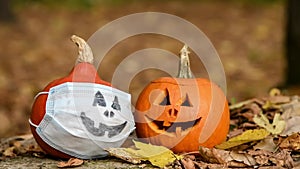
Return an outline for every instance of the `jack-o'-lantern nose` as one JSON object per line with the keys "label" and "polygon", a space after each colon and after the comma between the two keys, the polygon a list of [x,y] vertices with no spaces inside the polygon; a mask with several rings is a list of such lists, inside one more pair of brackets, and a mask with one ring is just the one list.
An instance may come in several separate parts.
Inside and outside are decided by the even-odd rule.
{"label": "jack-o'-lantern nose", "polygon": [[172,117],[176,118],[178,114],[178,110],[174,108],[172,108],[168,110],[168,115],[169,113],[170,117]]}
{"label": "jack-o'-lantern nose", "polygon": [[110,118],[114,117],[115,113],[111,111],[106,110],[104,113],[105,116],[109,118]]}

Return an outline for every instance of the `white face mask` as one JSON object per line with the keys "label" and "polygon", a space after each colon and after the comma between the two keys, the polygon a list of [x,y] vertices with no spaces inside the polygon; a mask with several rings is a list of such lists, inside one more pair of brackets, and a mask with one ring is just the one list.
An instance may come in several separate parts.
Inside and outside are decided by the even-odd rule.
{"label": "white face mask", "polygon": [[131,111],[131,99],[130,94],[121,91],[108,86],[90,83],[79,83],[67,82],[50,89],[46,103],[46,112],[44,117],[38,126],[29,121],[31,125],[36,126],[36,131],[41,138],[49,145],[58,150],[74,157],[85,159],[99,158],[107,155],[107,153],[104,149],[115,147],[120,147],[129,135],[135,128],[134,125],[135,125],[133,115]]}

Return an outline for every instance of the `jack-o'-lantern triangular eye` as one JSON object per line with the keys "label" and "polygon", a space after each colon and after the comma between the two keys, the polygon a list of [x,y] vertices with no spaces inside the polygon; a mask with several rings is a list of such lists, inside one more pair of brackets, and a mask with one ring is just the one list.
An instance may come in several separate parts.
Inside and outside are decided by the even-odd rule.
{"label": "jack-o'-lantern triangular eye", "polygon": [[106,107],[106,102],[104,98],[104,97],[100,91],[97,91],[97,92],[94,97],[93,107],[94,106],[101,106]]}
{"label": "jack-o'-lantern triangular eye", "polygon": [[185,96],[184,100],[181,105],[182,106],[192,107],[192,105],[188,96],[188,94],[186,94],[186,98]]}
{"label": "jack-o'-lantern triangular eye", "polygon": [[159,105],[163,105],[163,106],[167,105],[171,105],[170,100],[170,98],[168,90],[166,88],[166,94],[164,98],[159,104]]}

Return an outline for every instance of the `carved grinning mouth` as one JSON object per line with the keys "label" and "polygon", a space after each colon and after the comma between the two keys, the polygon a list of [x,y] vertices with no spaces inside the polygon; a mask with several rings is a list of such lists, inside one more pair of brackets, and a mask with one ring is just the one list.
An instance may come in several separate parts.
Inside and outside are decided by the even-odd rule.
{"label": "carved grinning mouth", "polygon": [[81,112],[81,114],[80,116],[82,121],[84,125],[88,131],[89,132],[95,136],[104,136],[107,131],[108,134],[106,135],[110,138],[119,134],[120,134],[125,127],[127,123],[127,121],[119,125],[113,126],[109,126],[102,123],[99,123],[99,127],[94,127],[94,121],[90,119],[90,118],[86,116],[85,112]]}
{"label": "carved grinning mouth", "polygon": [[176,136],[178,137],[183,136],[189,133],[193,126],[197,125],[201,120],[201,117],[195,120],[184,122],[167,122],[167,126],[165,121],[160,121],[152,119],[146,115],[145,118],[151,129],[158,133],[167,135],[172,137]]}

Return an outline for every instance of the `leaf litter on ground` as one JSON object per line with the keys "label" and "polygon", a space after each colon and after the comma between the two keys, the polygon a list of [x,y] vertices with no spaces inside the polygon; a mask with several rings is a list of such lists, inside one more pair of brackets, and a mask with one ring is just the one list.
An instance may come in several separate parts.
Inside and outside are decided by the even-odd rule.
{"label": "leaf litter on ground", "polygon": [[[220,144],[213,148],[199,147],[199,151],[178,155],[174,154],[171,150],[161,146],[156,146],[134,141],[135,147],[127,148],[111,148],[107,150],[111,155],[134,164],[140,164],[144,165],[146,160],[154,166],[162,168],[194,169],[195,168],[254,168],[268,168],[272,167],[279,168],[295,168],[300,167],[300,101],[299,96],[285,96],[277,91],[263,98],[255,98],[240,102],[230,106],[231,128],[226,142]],[[1,159],[10,158],[27,154],[41,158],[45,158],[44,153],[34,140],[32,135],[28,134],[0,140],[0,145]],[[62,162],[57,166],[66,167],[76,167],[81,166],[83,161],[79,159],[71,159],[66,162]]]}

